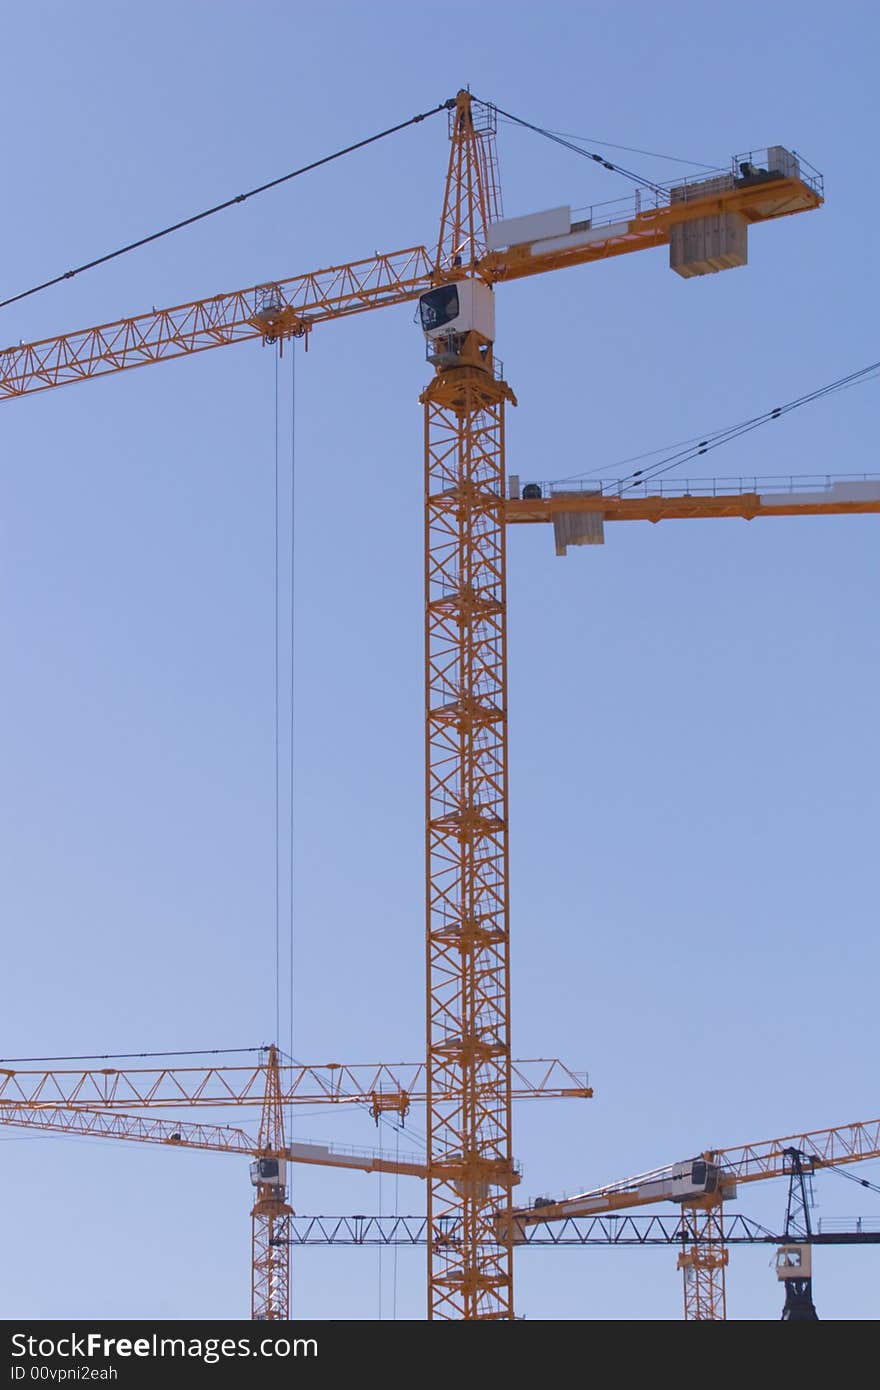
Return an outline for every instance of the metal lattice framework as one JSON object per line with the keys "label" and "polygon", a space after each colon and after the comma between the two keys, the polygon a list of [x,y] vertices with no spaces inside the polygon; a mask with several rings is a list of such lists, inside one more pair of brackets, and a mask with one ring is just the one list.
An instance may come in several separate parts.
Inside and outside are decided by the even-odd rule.
{"label": "metal lattice framework", "polygon": [[[288,1320],[290,1316],[289,1258],[283,1242],[287,1234],[287,1221],[293,1213],[287,1202],[286,1184],[283,1177],[258,1182],[252,1214],[252,1320]],[[259,1141],[260,1158],[285,1162],[287,1155],[284,1130],[283,1100],[277,1064],[277,1052],[274,1046],[270,1048],[267,1072],[267,1090],[261,1118]]]}
{"label": "metal lattice framework", "polygon": [[[0,1114],[7,1109],[50,1110],[54,1108],[94,1110],[195,1107],[264,1106],[269,1062],[262,1060],[248,1066],[224,1065],[136,1068],[23,1069],[0,1068]],[[427,1078],[425,1063],[373,1064],[286,1064],[275,1062],[283,1104],[366,1105],[375,1113],[388,1109],[404,1114],[408,1105],[425,1101]],[[585,1074],[574,1072],[557,1059],[523,1059],[511,1063],[513,1098],[588,1098],[593,1094]]]}
{"label": "metal lattice framework", "polygon": [[487,228],[501,217],[501,202],[495,141],[496,115],[493,107],[472,102],[468,93],[460,92],[449,114],[449,131],[451,143],[450,161],[441,216],[436,265],[440,275],[464,265],[472,269],[487,256]]}
{"label": "metal lattice framework", "polygon": [[[520,1226],[517,1246],[572,1248],[584,1246],[658,1246],[681,1245],[684,1237],[692,1245],[700,1245],[706,1237],[699,1224],[689,1223],[681,1216],[626,1215],[588,1218],[569,1218],[554,1225]],[[288,1238],[290,1244],[300,1246],[321,1246],[338,1245],[356,1247],[396,1246],[423,1247],[427,1242],[427,1222],[423,1216],[319,1216],[297,1215],[289,1221]],[[741,1214],[734,1214],[725,1220],[724,1239],[726,1246],[746,1244],[780,1244],[786,1237]],[[859,1224],[842,1226],[839,1230],[810,1234],[809,1244],[825,1245],[880,1244],[880,1229]]]}
{"label": "metal lattice framework", "polygon": [[[732,1198],[735,1184],[767,1180],[791,1174],[793,1152],[805,1173],[875,1159],[880,1155],[880,1120],[872,1119],[827,1129],[808,1131],[724,1149],[706,1149],[701,1158],[719,1169],[722,1178],[717,1189],[683,1202],[677,1229],[677,1240],[682,1246],[677,1265],[684,1275],[684,1313],[687,1320],[722,1320],[726,1318],[725,1273],[729,1258],[727,1247],[730,1243],[724,1203]],[[533,1206],[514,1210],[507,1227],[513,1241],[521,1244],[531,1230],[549,1223],[596,1219],[591,1213],[626,1210],[663,1200],[657,1193],[657,1180],[672,1173],[669,1165],[557,1201],[543,1200]]]}
{"label": "metal lattice framework", "polygon": [[431,1274],[434,1317],[495,1317],[512,1315],[510,1256],[491,1245],[495,1204],[509,1202],[512,1176],[508,929],[504,529],[503,510],[503,411],[506,388],[490,376],[475,373],[468,381],[438,379],[426,394],[427,483],[427,730],[428,1072],[428,1138],[433,1173],[428,1213],[437,1230],[453,1216],[462,1230],[461,1244],[451,1247],[435,1242]]}
{"label": "metal lattice framework", "polygon": [[[227,1153],[368,1172],[387,1172],[427,1178],[427,1161],[375,1151],[303,1142],[287,1143],[284,1128],[284,1107],[306,1104],[361,1105],[377,1119],[389,1112],[402,1121],[412,1105],[426,1102],[427,1070],[424,1064],[325,1066],[281,1065],[274,1045],[253,1065],[43,1070],[0,1069],[0,1126]],[[282,1174],[259,1183],[252,1211],[252,1316],[263,1321],[289,1317],[289,1218],[286,1179]],[[511,1098],[590,1097],[587,1080],[553,1059],[510,1062]],[[198,1113],[231,1106],[244,1111],[260,1106],[260,1126],[257,1135],[237,1125],[195,1122],[187,1118],[186,1109],[193,1106]],[[435,1102],[454,1101],[454,1093],[435,1090]],[[168,1110],[173,1119],[150,1112]]]}
{"label": "metal lattice framework", "polygon": [[681,1231],[682,1249],[676,1265],[683,1272],[684,1316],[686,1320],[726,1320],[726,1286],[725,1273],[729,1258],[725,1242],[723,1205],[720,1201],[704,1207],[684,1207],[682,1214]]}
{"label": "metal lattice framework", "polygon": [[[495,1319],[513,1317],[511,1253],[494,1243],[494,1212],[511,1206],[512,1160],[509,970],[504,409],[513,394],[495,374],[491,345],[470,332],[424,392],[425,434],[427,1061],[429,1180],[429,1318]],[[479,254],[485,233],[486,202],[480,176],[489,161],[480,152],[481,135],[473,129],[470,98],[460,93],[456,108],[440,252],[455,267]],[[455,1243],[443,1238],[450,1225],[458,1232]]]}
{"label": "metal lattice framework", "polygon": [[[0,401],[247,340],[282,341],[333,319],[412,300],[443,278],[459,256],[466,267],[479,261],[479,273],[487,283],[496,284],[667,245],[673,225],[733,212],[756,224],[822,206],[822,182],[805,176],[779,177],[771,184],[700,191],[692,187],[685,202],[662,199],[655,208],[620,207],[591,210],[593,229],[588,242],[549,247],[527,244],[486,252],[486,224],[500,217],[501,199],[494,139],[494,111],[461,93],[451,114],[454,165],[446,189],[437,257],[419,245],[158,310],[0,350]],[[474,112],[480,128],[474,131]]]}
{"label": "metal lattice framework", "polygon": [[[880,1121],[872,1120],[821,1131],[807,1132],[725,1150],[707,1151],[706,1156],[722,1164],[726,1174],[741,1183],[781,1176],[788,1172],[792,1147],[796,1146],[811,1169],[854,1162],[873,1157],[880,1151]],[[702,1320],[726,1319],[725,1273],[729,1257],[725,1235],[723,1204],[719,1201],[703,1209],[692,1209],[690,1213],[692,1233],[700,1235],[700,1240],[689,1238],[677,1264],[684,1272],[685,1319]]]}
{"label": "metal lattice framework", "polygon": [[11,398],[247,340],[276,340],[305,334],[314,324],[413,299],[431,284],[432,260],[424,247],[416,247],[168,308],[0,351],[0,400]]}
{"label": "metal lattice framework", "polygon": [[721,1164],[726,1174],[740,1183],[763,1179],[773,1176],[785,1176],[789,1171],[789,1150],[797,1147],[806,1168],[817,1169],[827,1166],[837,1166],[876,1158],[880,1153],[880,1118],[822,1130],[806,1131],[748,1145],[707,1151],[705,1157]]}

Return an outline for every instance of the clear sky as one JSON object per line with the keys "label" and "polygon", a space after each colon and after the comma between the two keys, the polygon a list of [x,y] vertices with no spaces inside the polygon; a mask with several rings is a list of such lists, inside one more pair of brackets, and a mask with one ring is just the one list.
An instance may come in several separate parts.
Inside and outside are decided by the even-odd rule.
{"label": "clear sky", "polygon": [[[609,526],[606,546],[556,558],[544,527],[510,535],[510,689],[514,1055],[558,1057],[591,1071],[596,1100],[519,1106],[515,1142],[528,1193],[578,1189],[717,1146],[876,1116],[877,518]],[[550,128],[711,165],[772,142],[795,147],[827,175],[825,209],[752,231],[747,269],[684,283],[656,251],[500,288],[497,349],[521,404],[509,417],[509,470],[525,476],[614,475],[616,461],[756,414],[876,359],[877,11],[870,3],[610,3],[282,4],[154,0],[149,6],[35,0],[5,13],[2,297],[433,105],[462,87]],[[3,405],[0,480],[0,912],[3,934],[2,1056],[256,1046],[274,1034],[273,573],[274,357],[255,343]],[[415,1059],[423,1052],[421,388],[427,376],[422,338],[407,307],[323,327],[296,357],[295,1055],[310,1062]],[[250,1188],[244,1160],[3,1133],[0,1309],[5,1317],[239,1317],[248,1313]],[[440,118],[2,313],[0,344],[15,343],[433,238],[448,151]],[[679,1318],[682,1304],[674,1250],[521,1252],[517,1310],[531,1318]],[[691,474],[766,475],[876,470],[876,382],[804,410],[700,461]],[[301,1316],[422,1317],[424,1256],[335,1249],[296,1256],[295,1309]],[[499,145],[507,214],[627,194],[620,178],[505,124]],[[295,1175],[294,1206],[307,1214],[422,1210],[419,1184],[306,1170]],[[879,1310],[866,1252],[821,1250],[814,1265],[820,1316],[867,1319]],[[732,1318],[778,1318],[781,1302],[765,1247],[734,1251],[728,1285]],[[370,1118],[338,1112],[297,1117],[300,1136],[374,1144]],[[820,1216],[878,1215],[876,1198],[829,1175],[819,1180]],[[737,1208],[773,1226],[783,1221],[784,1184],[752,1189]],[[620,162],[666,180],[689,166],[623,152]],[[279,405],[283,442],[291,424],[287,356]]]}

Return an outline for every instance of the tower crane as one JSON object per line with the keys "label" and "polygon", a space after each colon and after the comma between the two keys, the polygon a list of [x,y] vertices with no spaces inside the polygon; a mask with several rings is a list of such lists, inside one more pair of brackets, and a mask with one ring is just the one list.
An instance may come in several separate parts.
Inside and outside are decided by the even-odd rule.
{"label": "tower crane", "polygon": [[[724,1203],[736,1198],[738,1185],[788,1175],[792,1170],[792,1153],[796,1151],[801,1175],[880,1157],[880,1120],[875,1119],[822,1130],[801,1133],[731,1148],[706,1150],[699,1156],[557,1201],[541,1196],[529,1207],[498,1214],[497,1234],[513,1247],[528,1227],[553,1221],[619,1211],[669,1201],[681,1207],[681,1248],[677,1267],[683,1271],[685,1319],[694,1320],[723,1320],[726,1316],[725,1270],[728,1262],[724,1225]],[[785,1228],[791,1225],[791,1204]]]}
{"label": "tower crane", "polygon": [[653,202],[574,216],[566,206],[504,221],[495,154],[496,110],[462,90],[448,104],[451,145],[436,251],[418,246],[0,351],[0,398],[10,398],[250,339],[273,343],[307,335],[325,321],[417,299],[434,376],[422,394],[425,426],[426,1071],[429,1225],[436,1236],[452,1222],[462,1233],[459,1242],[428,1241],[428,1317],[442,1319],[511,1319],[514,1315],[511,1251],[495,1241],[496,1215],[512,1212],[511,1103],[508,862],[506,558],[505,407],[516,402],[494,352],[494,287],[510,281],[668,244],[671,268],[686,279],[746,264],[748,231],[758,224],[821,206],[822,179],[782,145],[742,157],[715,176],[654,190]]}
{"label": "tower crane", "polygon": [[818,1318],[812,1296],[812,1258],[810,1249],[812,1234],[810,1210],[812,1204],[812,1167],[807,1156],[793,1145],[786,1153],[789,1172],[789,1188],[783,1239],[777,1252],[776,1270],[778,1279],[785,1285],[785,1299],[782,1320],[814,1320]]}
{"label": "tower crane", "polygon": [[[252,1319],[280,1320],[290,1318],[290,1243],[284,1238],[292,1209],[288,1202],[287,1165],[293,1163],[427,1178],[427,1159],[408,1159],[367,1150],[290,1140],[285,1133],[284,1109],[300,1104],[366,1106],[376,1123],[388,1113],[403,1122],[412,1105],[426,1102],[425,1064],[315,1066],[283,1063],[272,1044],[258,1063],[250,1065],[162,1066],[120,1069],[110,1067],[34,1071],[0,1067],[0,1124],[24,1129],[251,1156],[250,1177],[255,1190],[252,1211]],[[531,1059],[511,1062],[512,1098],[591,1098],[586,1076],[572,1072],[556,1059]],[[241,1127],[180,1119],[181,1114],[227,1108],[260,1110],[259,1130],[256,1134]],[[150,1113],[156,1110],[173,1111],[173,1120]]]}

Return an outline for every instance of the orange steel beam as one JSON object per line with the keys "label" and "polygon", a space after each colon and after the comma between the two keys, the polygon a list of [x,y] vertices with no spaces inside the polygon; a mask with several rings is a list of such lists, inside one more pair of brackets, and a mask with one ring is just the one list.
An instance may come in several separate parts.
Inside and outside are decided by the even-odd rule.
{"label": "orange steel beam", "polygon": [[431,285],[432,261],[424,246],[391,253],[141,315],[0,351],[0,400],[10,398],[246,340],[262,339],[268,341],[304,335],[313,325],[413,299]]}
{"label": "orange steel beam", "polygon": [[63,1107],[37,1108],[26,1106],[0,1108],[0,1125],[25,1128],[84,1137],[95,1137],[249,1156],[259,1152],[258,1137],[234,1126],[213,1125],[96,1110],[68,1109]]}
{"label": "orange steel beam", "polygon": [[[169,1147],[228,1153],[238,1156],[254,1156],[260,1152],[259,1137],[235,1126],[210,1125],[108,1111],[89,1111],[56,1107],[48,1110],[23,1106],[16,1108],[0,1109],[0,1125],[85,1137],[149,1143]],[[388,1173],[425,1179],[428,1170],[425,1162],[393,1157],[380,1151],[349,1146],[339,1147],[314,1141],[288,1141],[286,1153],[288,1161],[299,1165],[341,1168],[354,1171]]]}
{"label": "orange steel beam", "polygon": [[[807,1131],[736,1147],[706,1150],[702,1157],[722,1167],[725,1178],[741,1183],[787,1176],[786,1153],[793,1147],[808,1157],[813,1170],[880,1158],[880,1118],[821,1130]],[[686,1320],[720,1320],[726,1318],[725,1272],[729,1253],[724,1243],[723,1198],[716,1194],[683,1205],[682,1248],[677,1267],[683,1271]],[[631,1178],[541,1207],[514,1211],[508,1229],[568,1218],[580,1214],[621,1211],[656,1203],[658,1198],[639,1190],[639,1179]],[[642,1179],[658,1177],[664,1170],[656,1170]]]}
{"label": "orange steel beam", "polygon": [[480,273],[491,282],[501,282],[607,259],[623,254],[662,246],[669,243],[671,227],[681,223],[734,213],[743,216],[750,225],[819,208],[825,199],[817,188],[798,177],[780,178],[753,185],[720,190],[708,196],[699,194],[684,201],[673,201],[641,211],[634,202],[632,211],[623,210],[610,225],[584,228],[589,242],[543,251],[540,241],[490,253],[481,261]]}
{"label": "orange steel beam", "polygon": [[[795,1147],[810,1160],[813,1169],[874,1159],[880,1156],[880,1119],[820,1131],[806,1132],[731,1149],[707,1152],[705,1156],[712,1161],[721,1163],[727,1175],[736,1178],[737,1183],[787,1176],[785,1151]],[[683,1226],[683,1248],[677,1266],[683,1271],[685,1318],[689,1320],[720,1320],[726,1318],[725,1270],[730,1256],[724,1241],[723,1218],[723,1198],[684,1211],[690,1232],[686,1235]]]}
{"label": "orange steel beam", "polygon": [[290,1245],[287,1226],[293,1211],[288,1202],[286,1162],[298,1162],[373,1172],[386,1172],[426,1178],[427,1165],[370,1152],[352,1150],[335,1153],[329,1146],[286,1141],[284,1129],[284,1094],[276,1047],[271,1046],[261,1073],[264,1088],[259,1134],[256,1138],[241,1129],[101,1111],[7,1105],[0,1109],[0,1124],[79,1135],[249,1155],[256,1160],[251,1169],[256,1192],[252,1208],[251,1315],[254,1320],[287,1320],[290,1315]]}
{"label": "orange steel beam", "polygon": [[[509,1319],[513,1317],[512,1251],[494,1242],[495,1212],[509,1209],[515,1177],[512,1150],[509,963],[504,408],[514,395],[495,373],[491,343],[470,331],[438,368],[421,398],[425,408],[426,896],[427,1132],[430,1175],[428,1190],[428,1319]],[[469,94],[458,94],[437,267],[464,266],[459,273],[472,275],[484,240],[487,212],[482,176],[493,160],[481,147],[492,140],[492,129],[476,130]],[[442,1238],[451,1225],[460,1236],[454,1243]]]}
{"label": "orange steel beam", "polygon": [[284,1110],[276,1047],[271,1046],[266,1067],[266,1090],[261,1116],[258,1146],[258,1160],[277,1160],[278,1171],[272,1176],[261,1172],[252,1209],[252,1305],[251,1316],[253,1320],[290,1320],[290,1253],[286,1243],[288,1218],[294,1213],[287,1200]]}
{"label": "orange steel beam", "polygon": [[683,1275],[684,1320],[726,1320],[726,1270],[729,1260],[729,1253],[724,1241],[724,1214],[722,1201],[718,1200],[704,1205],[684,1205],[682,1213],[682,1249],[676,1262]]}
{"label": "orange steel beam", "polygon": [[[788,1175],[785,1163],[786,1151],[794,1147],[807,1156],[814,1169],[871,1160],[880,1158],[880,1118],[826,1129],[807,1131],[736,1147],[704,1150],[702,1157],[722,1168],[724,1180],[737,1183],[764,1180]],[[514,1218],[532,1224],[574,1216],[622,1210],[658,1202],[657,1195],[646,1194],[643,1184],[662,1176],[669,1169],[658,1169],[642,1175],[599,1187],[535,1208],[514,1211]]]}
{"label": "orange steel beam", "polygon": [[827,1129],[803,1132],[738,1147],[706,1151],[708,1160],[721,1164],[726,1174],[740,1183],[788,1175],[785,1165],[785,1150],[795,1148],[808,1158],[813,1170],[880,1158],[880,1118]]}
{"label": "orange steel beam", "polygon": [[824,497],[817,492],[815,500],[805,501],[786,500],[785,492],[774,494],[771,502],[768,494],[732,492],[703,497],[650,495],[633,497],[608,495],[560,496],[531,500],[508,500],[504,506],[507,523],[550,523],[555,515],[566,513],[600,513],[606,521],[646,521],[655,523],[665,520],[730,518],[753,519],[767,517],[880,513],[880,497],[855,500],[842,500]]}
{"label": "orange steel beam", "polygon": [[[6,1108],[137,1109],[151,1107],[264,1105],[267,1065],[222,1066],[121,1069],[18,1070],[0,1067],[0,1113]],[[331,1063],[321,1066],[279,1064],[278,1071],[283,1104],[362,1104],[377,1112],[390,1108],[399,1112],[408,1104],[426,1101],[426,1069],[424,1063],[345,1065]],[[576,1074],[558,1060],[530,1059],[512,1063],[512,1095],[513,1099],[564,1097],[589,1098],[593,1094],[583,1074]]]}

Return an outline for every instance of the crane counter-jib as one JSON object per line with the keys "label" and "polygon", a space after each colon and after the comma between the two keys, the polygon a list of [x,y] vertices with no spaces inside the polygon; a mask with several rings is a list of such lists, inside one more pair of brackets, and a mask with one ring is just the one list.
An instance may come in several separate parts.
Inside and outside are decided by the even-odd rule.
{"label": "crane counter-jib", "polygon": [[724,484],[724,480],[701,479],[692,492],[686,483],[679,484],[681,491],[670,492],[660,484],[629,485],[615,492],[615,484],[593,486],[574,483],[542,484],[529,482],[520,488],[518,477],[511,477],[511,494],[505,505],[506,520],[511,524],[554,523],[559,517],[595,517],[600,525],[583,525],[582,534],[576,529],[566,538],[569,544],[602,543],[604,522],[739,518],[749,520],[773,517],[880,514],[880,476],[856,480],[822,477],[809,488],[772,488],[758,478],[747,490]]}

